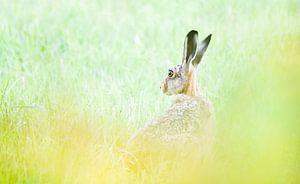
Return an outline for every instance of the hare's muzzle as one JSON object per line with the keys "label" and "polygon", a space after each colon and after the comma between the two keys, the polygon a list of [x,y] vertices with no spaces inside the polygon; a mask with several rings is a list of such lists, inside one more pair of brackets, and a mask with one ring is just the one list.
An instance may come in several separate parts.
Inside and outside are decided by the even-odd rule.
{"label": "hare's muzzle", "polygon": [[161,84],[160,89],[161,89],[163,93],[166,93],[167,90],[167,86],[165,81],[164,80]]}

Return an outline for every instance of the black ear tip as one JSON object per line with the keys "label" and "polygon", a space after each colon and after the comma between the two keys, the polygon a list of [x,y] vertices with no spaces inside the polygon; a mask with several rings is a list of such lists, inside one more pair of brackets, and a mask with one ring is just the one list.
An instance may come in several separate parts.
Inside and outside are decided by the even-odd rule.
{"label": "black ear tip", "polygon": [[211,39],[212,35],[213,34],[209,34],[203,41],[206,43],[209,43]]}
{"label": "black ear tip", "polygon": [[188,32],[188,35],[197,35],[198,33],[198,31],[194,30],[192,30]]}
{"label": "black ear tip", "polygon": [[212,36],[212,34],[210,34],[206,37],[210,40]]}

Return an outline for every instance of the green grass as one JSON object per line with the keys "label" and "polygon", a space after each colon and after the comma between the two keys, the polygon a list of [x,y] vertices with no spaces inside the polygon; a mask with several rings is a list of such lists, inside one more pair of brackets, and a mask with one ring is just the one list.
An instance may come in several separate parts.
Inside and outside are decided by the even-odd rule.
{"label": "green grass", "polygon": [[[99,1],[19,1],[0,1],[0,166],[0,183],[193,183],[299,183],[300,157],[300,127],[298,118],[300,110],[300,57],[299,53],[300,47],[300,4],[299,0],[283,1],[218,1],[132,1],[112,2],[107,0]],[[191,158],[185,161],[173,159],[170,163],[164,162],[151,163],[151,169],[138,174],[126,170],[123,161],[124,155],[123,150],[129,137],[140,127],[163,112],[169,105],[172,98],[162,95],[159,90],[159,86],[169,67],[181,62],[184,36],[190,29],[196,29],[203,38],[212,32],[212,40],[202,63],[198,69],[198,81],[203,91],[213,102],[217,117],[216,140],[211,160],[204,163],[196,168],[196,173],[187,173],[192,163]]]}

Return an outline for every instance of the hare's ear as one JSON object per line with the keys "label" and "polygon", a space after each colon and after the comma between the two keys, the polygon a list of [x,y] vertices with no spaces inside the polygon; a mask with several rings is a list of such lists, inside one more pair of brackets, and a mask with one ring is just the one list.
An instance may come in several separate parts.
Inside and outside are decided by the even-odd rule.
{"label": "hare's ear", "polygon": [[183,58],[182,65],[186,64],[187,66],[191,60],[195,56],[197,47],[197,42],[198,32],[194,30],[191,30],[187,35],[185,39],[184,45]]}
{"label": "hare's ear", "polygon": [[195,66],[199,64],[208,46],[210,42],[212,34],[211,36],[211,34],[209,35],[202,41],[197,44],[196,54],[194,58],[192,60],[192,64]]}

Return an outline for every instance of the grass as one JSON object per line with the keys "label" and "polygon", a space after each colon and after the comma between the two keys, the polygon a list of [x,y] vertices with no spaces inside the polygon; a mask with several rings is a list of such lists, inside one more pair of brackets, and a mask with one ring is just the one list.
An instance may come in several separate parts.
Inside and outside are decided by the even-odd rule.
{"label": "grass", "polygon": [[[258,2],[246,1],[176,1],[124,1],[120,2],[102,1],[8,1],[0,1],[0,183],[200,183],[299,183],[300,158],[299,105],[300,46],[299,1],[262,1]],[[217,117],[216,140],[212,158],[193,168],[193,157],[182,160],[174,158],[168,161],[150,162],[150,169],[139,174],[125,170],[123,148],[131,135],[148,121],[162,113],[169,105],[172,98],[162,95],[159,90],[159,85],[169,67],[181,62],[184,35],[191,29],[196,29],[203,38],[212,32],[213,36],[203,62],[199,67],[198,81],[203,91],[213,102]]]}

